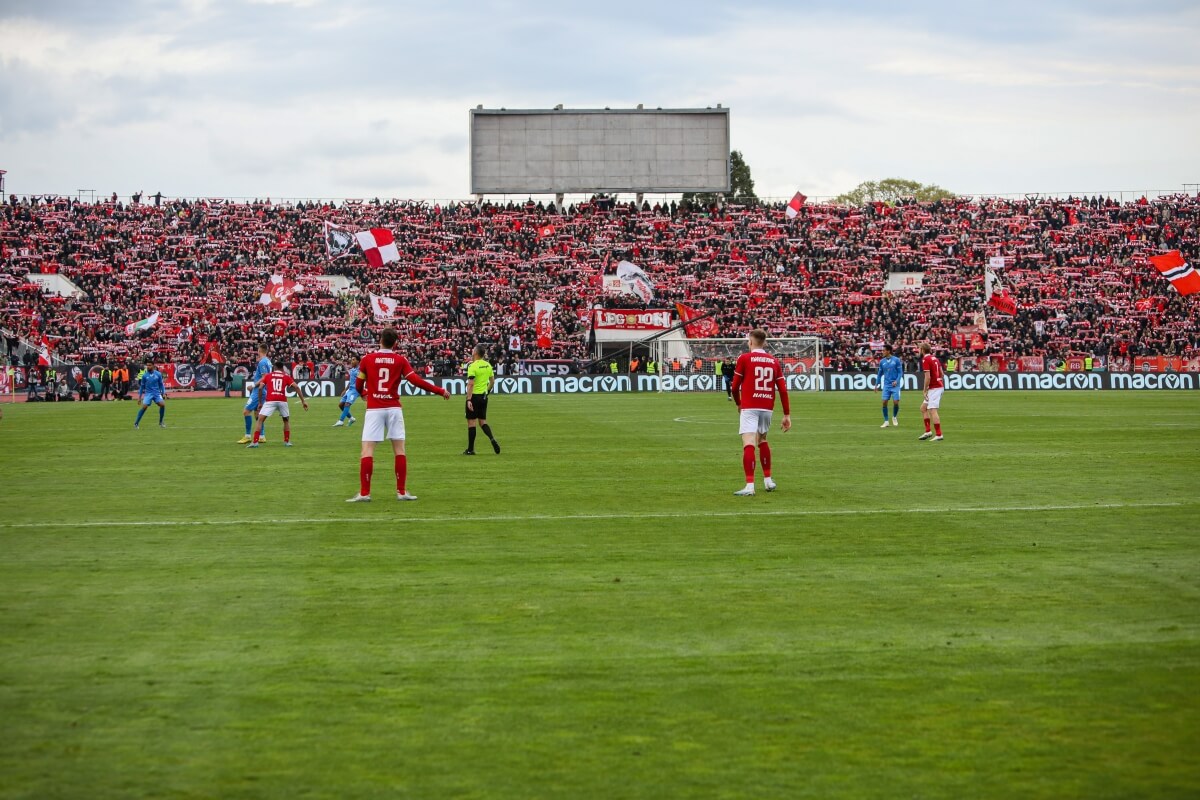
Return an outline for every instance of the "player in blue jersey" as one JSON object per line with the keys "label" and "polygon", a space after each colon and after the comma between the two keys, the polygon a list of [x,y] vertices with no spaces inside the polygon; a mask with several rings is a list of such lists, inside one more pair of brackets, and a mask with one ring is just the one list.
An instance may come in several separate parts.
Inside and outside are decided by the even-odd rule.
{"label": "player in blue jersey", "polygon": [[141,419],[151,403],[157,404],[159,408],[159,426],[165,428],[164,418],[165,414],[165,386],[162,373],[157,370],[153,359],[149,359],[139,378],[139,410],[133,427],[138,430]]}
{"label": "player in blue jersey", "polygon": [[890,422],[891,426],[897,426],[904,371],[902,360],[893,354],[893,349],[891,345],[885,345],[883,349],[883,357],[879,362],[877,372],[878,388],[882,395],[882,408],[883,422],[880,428],[885,428],[889,426],[888,407],[888,399],[893,400],[893,414]]}
{"label": "player in blue jersey", "polygon": [[339,408],[341,411],[339,418],[332,427],[347,426],[353,425],[357,420],[352,416],[351,411],[353,403],[357,401],[360,396],[355,386],[355,377],[358,373],[358,366],[356,363],[349,372],[350,377],[347,389],[339,401]]}
{"label": "player in blue jersey", "polygon": [[[254,420],[263,403],[266,391],[260,382],[272,371],[272,364],[267,355],[267,348],[266,344],[259,344],[258,349],[258,359],[255,370],[251,379],[252,385],[244,410],[245,436],[237,442],[242,445],[252,442],[252,429]],[[260,427],[260,442],[265,441],[265,421]]]}

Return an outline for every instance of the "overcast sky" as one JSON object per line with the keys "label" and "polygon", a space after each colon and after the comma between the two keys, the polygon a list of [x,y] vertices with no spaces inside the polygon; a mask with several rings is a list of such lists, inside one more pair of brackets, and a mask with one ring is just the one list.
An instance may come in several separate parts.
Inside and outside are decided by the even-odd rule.
{"label": "overcast sky", "polygon": [[463,198],[469,191],[468,110],[474,107],[703,107],[720,103],[731,109],[732,148],[743,151],[761,196],[834,195],[864,180],[896,176],[934,183],[962,193],[1176,190],[1200,180],[1200,4],[1193,0],[1052,2],[1041,0],[902,2],[704,2],[387,2],[383,0],[180,0],[176,2],[4,0],[0,4],[0,162],[9,192],[74,194],[80,187],[125,196],[138,189],[175,196]]}

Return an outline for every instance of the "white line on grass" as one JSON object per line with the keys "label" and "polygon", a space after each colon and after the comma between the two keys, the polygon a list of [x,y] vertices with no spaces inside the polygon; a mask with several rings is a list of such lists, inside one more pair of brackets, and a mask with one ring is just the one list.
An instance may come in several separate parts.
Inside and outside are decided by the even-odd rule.
{"label": "white line on grass", "polygon": [[[806,509],[755,511],[669,512],[543,515],[511,515],[489,516],[486,520],[494,522],[580,521],[681,518],[866,516],[875,515],[918,514],[1010,513],[1118,509],[1170,508],[1191,505],[1180,502],[1157,503],[1110,503],[1025,506],[985,506],[950,508],[923,507],[867,509]],[[318,518],[251,518],[202,520],[105,521],[0,523],[0,529],[89,528],[118,527],[191,527],[272,524],[360,523],[377,524],[382,521],[401,523],[422,523],[478,521],[475,517],[455,516],[421,517],[340,517],[331,515]]]}

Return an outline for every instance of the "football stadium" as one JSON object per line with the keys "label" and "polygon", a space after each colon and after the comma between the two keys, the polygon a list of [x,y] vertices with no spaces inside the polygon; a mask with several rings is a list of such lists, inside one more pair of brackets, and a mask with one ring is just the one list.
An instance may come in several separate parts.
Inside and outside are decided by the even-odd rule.
{"label": "football stadium", "polygon": [[1200,182],[1196,147],[1199,13],[1188,4],[1018,3],[985,10],[949,4],[612,6],[577,10],[480,4],[468,8],[281,0],[277,2],[11,3],[1,9],[0,152],[0,798],[593,798],[1176,798],[1200,796],[1200,499]]}

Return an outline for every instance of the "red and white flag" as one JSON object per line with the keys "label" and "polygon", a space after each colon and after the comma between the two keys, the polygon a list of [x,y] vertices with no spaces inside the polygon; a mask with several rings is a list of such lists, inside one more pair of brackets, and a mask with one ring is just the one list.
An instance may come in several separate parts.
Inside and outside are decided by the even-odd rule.
{"label": "red and white flag", "polygon": [[807,197],[798,191],[789,202],[785,210],[787,218],[791,219],[796,217],[807,199]]}
{"label": "red and white flag", "polygon": [[557,231],[553,225],[545,225],[537,228],[537,232],[539,239],[553,235]]}
{"label": "red and white flag", "polygon": [[356,239],[363,251],[369,264],[373,267],[382,267],[385,263],[397,262],[401,259],[391,231],[383,228],[373,228],[366,231],[361,231],[355,234]]}
{"label": "red and white flag", "polygon": [[1184,260],[1179,250],[1174,250],[1167,253],[1149,257],[1149,261],[1162,275],[1170,281],[1179,294],[1184,296],[1200,292],[1200,274]]}
{"label": "red and white flag", "polygon": [[986,304],[1000,312],[1009,315],[1015,315],[1018,308],[1017,304],[1000,282],[995,272],[989,266],[985,271],[985,296]]}
{"label": "red and white flag", "polygon": [[398,300],[389,297],[376,295],[373,293],[369,293],[372,310],[375,320],[379,321],[392,320],[396,318],[396,310],[398,306]]}
{"label": "red and white flag", "polygon": [[43,334],[38,350],[38,362],[39,366],[51,366],[52,362],[50,352],[52,347],[51,343],[47,337]]}
{"label": "red and white flag", "polygon": [[710,317],[692,323],[689,321],[704,314],[682,303],[676,303],[676,309],[680,317],[681,322],[685,323],[685,331],[688,338],[708,338],[718,335],[719,329],[716,322]]}
{"label": "red and white flag", "polygon": [[281,275],[273,274],[270,278],[259,298],[259,303],[274,309],[284,309],[290,307],[290,298],[298,292],[303,291],[304,287],[298,283]]}
{"label": "red and white flag", "polygon": [[555,304],[547,301],[535,300],[535,329],[538,347],[543,349],[551,347],[553,340],[553,315]]}

